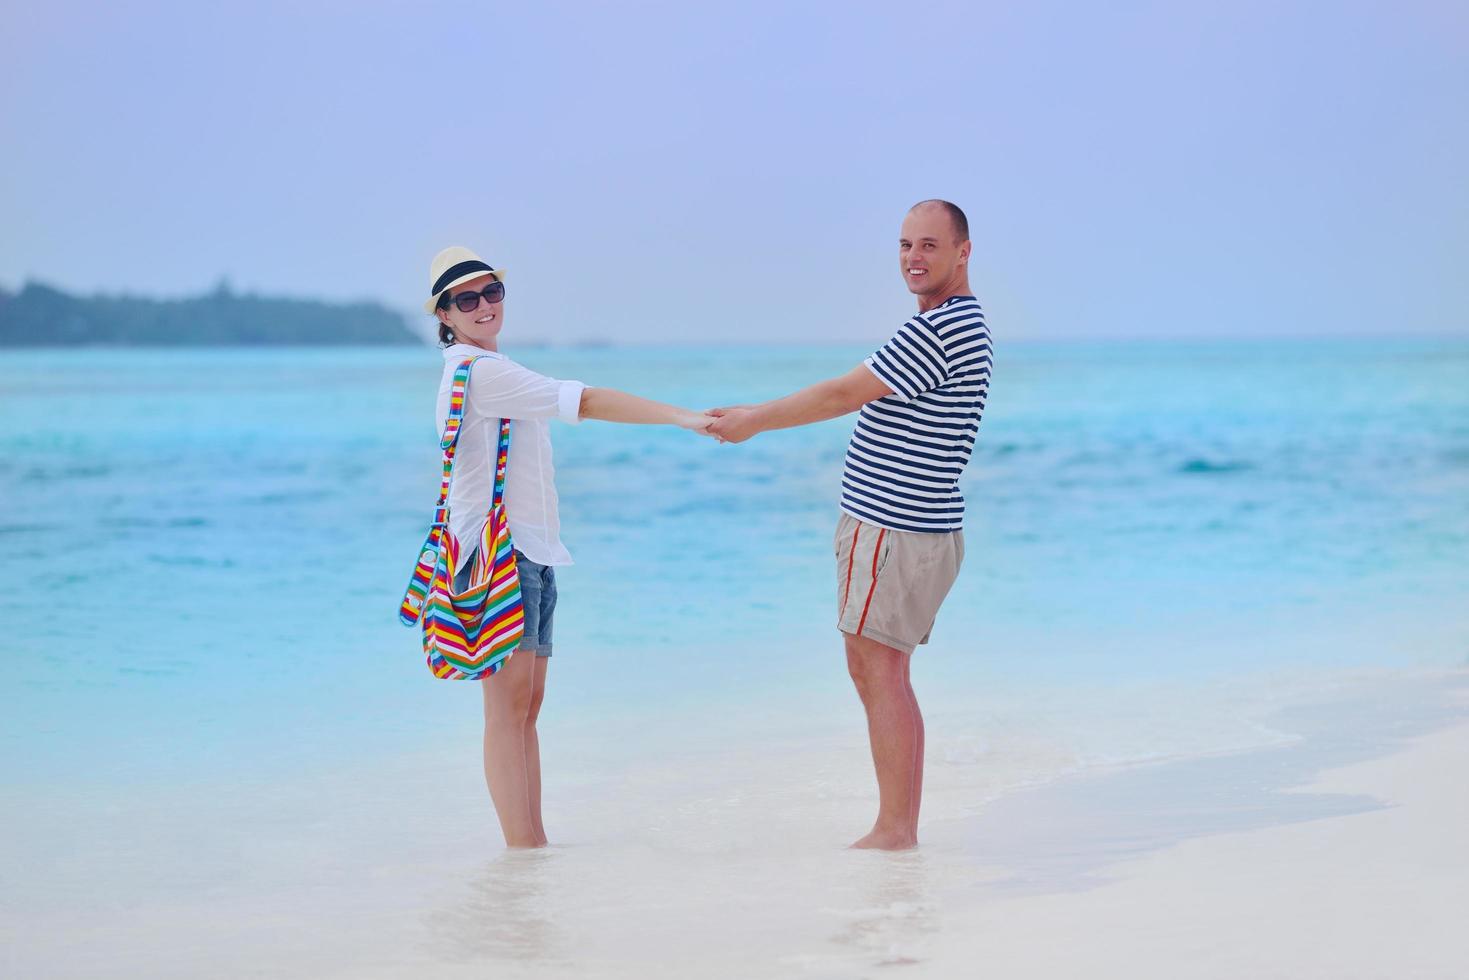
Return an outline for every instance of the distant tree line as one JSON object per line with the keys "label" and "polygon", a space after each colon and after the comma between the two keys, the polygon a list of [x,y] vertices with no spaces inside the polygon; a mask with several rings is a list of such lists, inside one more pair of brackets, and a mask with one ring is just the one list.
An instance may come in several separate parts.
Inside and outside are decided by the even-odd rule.
{"label": "distant tree line", "polygon": [[211,293],[193,298],[166,300],[111,295],[75,296],[32,281],[15,294],[0,290],[0,347],[94,345],[118,346],[301,345],[389,345],[422,343],[424,339],[411,330],[403,316],[379,304],[368,302],[337,304],[311,300],[272,298],[233,292],[225,281]]}

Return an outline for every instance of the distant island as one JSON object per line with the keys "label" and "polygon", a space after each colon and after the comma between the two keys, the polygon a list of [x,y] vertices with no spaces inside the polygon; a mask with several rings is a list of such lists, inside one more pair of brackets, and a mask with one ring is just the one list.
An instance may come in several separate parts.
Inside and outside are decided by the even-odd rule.
{"label": "distant island", "polygon": [[170,300],[111,295],[77,296],[31,281],[18,294],[0,290],[0,347],[105,346],[212,346],[405,345],[425,343],[425,337],[414,332],[402,315],[372,301],[338,304],[309,300],[274,298],[233,292],[227,282],[221,282],[213,292],[198,297]]}

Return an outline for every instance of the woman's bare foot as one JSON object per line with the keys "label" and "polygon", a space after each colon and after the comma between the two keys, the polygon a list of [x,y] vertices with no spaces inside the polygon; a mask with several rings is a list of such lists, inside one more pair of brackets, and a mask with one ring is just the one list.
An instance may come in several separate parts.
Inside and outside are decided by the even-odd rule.
{"label": "woman's bare foot", "polygon": [[850,845],[850,849],[864,849],[903,850],[916,848],[918,843],[915,835],[907,831],[892,831],[875,828],[868,834]]}
{"label": "woman's bare foot", "polygon": [[506,846],[507,850],[532,850],[546,847],[547,843],[533,839],[524,841],[511,842],[507,841]]}

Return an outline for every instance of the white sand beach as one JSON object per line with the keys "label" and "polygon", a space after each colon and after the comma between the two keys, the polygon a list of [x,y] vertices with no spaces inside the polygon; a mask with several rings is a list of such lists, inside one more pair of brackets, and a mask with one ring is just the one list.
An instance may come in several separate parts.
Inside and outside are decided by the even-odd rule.
{"label": "white sand beach", "polygon": [[[547,791],[555,846],[539,852],[502,852],[474,769],[443,758],[369,762],[356,771],[291,779],[30,800],[6,822],[3,975],[31,977],[754,977],[1257,978],[1463,978],[1469,963],[1458,927],[1469,883],[1467,675],[1409,673],[1320,680],[1321,694],[1229,716],[1270,736],[1251,748],[1120,765],[1085,765],[1030,789],[1016,788],[1025,773],[1057,768],[1063,741],[1027,745],[1001,714],[983,731],[959,715],[934,716],[922,848],[897,855],[844,850],[870,816],[873,789],[860,731],[837,729],[818,739],[736,743],[694,737],[669,745],[667,724],[600,746],[568,729],[551,729],[556,753],[579,760],[575,779],[561,775]],[[1096,738],[1104,714],[1076,720]],[[1017,716],[1038,716],[1039,703],[1017,708]]]}
{"label": "white sand beach", "polygon": [[[1469,724],[1422,736],[1397,754],[1331,770],[1289,793],[1332,798],[1353,812],[1186,840],[1160,851],[1098,867],[1070,889],[969,905],[945,920],[928,954],[928,967],[912,975],[948,976],[989,974],[1011,978],[1118,977],[1135,978],[1241,978],[1444,980],[1469,976],[1469,944],[1463,933],[1465,901],[1469,894],[1469,837],[1463,822],[1469,806]],[[1090,819],[1084,812],[1054,814],[1061,826],[1077,827]],[[1112,812],[1122,848],[1128,822]],[[960,963],[973,964],[974,971],[953,972]]]}

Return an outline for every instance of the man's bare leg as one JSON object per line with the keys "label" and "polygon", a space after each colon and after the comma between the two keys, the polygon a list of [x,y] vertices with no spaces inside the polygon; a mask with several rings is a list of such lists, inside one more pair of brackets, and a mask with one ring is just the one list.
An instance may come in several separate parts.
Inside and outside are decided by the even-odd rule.
{"label": "man's bare leg", "polygon": [[905,684],[916,723],[917,740],[913,778],[912,807],[910,826],[916,843],[919,812],[921,807],[925,760],[925,726],[911,682],[911,656],[905,658],[904,671]]}
{"label": "man's bare leg", "polygon": [[915,817],[917,810],[915,773],[921,759],[922,720],[907,680],[910,655],[867,638],[844,634],[849,670],[867,715],[871,748],[879,791],[879,813],[872,831],[851,845],[856,848],[906,849],[917,845]]}
{"label": "man's bare leg", "polygon": [[533,688],[525,728],[525,760],[527,775],[527,790],[532,828],[537,844],[543,846],[548,843],[542,822],[541,805],[541,770],[539,744],[536,722],[544,699],[549,657],[534,657]]}
{"label": "man's bare leg", "polygon": [[539,845],[532,823],[528,792],[525,731],[533,689],[535,656],[519,652],[512,655],[500,671],[481,681],[484,698],[485,721],[484,740],[484,764],[486,780],[507,846],[513,848],[534,847]]}

